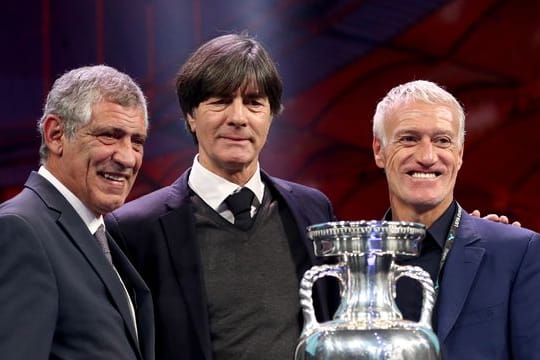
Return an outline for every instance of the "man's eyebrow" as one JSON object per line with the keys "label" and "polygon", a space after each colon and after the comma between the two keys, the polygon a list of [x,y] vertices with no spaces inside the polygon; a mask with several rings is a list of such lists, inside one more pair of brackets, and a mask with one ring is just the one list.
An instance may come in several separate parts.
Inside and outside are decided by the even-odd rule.
{"label": "man's eyebrow", "polygon": [[144,142],[146,142],[148,135],[137,133],[136,133],[132,135],[132,138],[139,141]]}
{"label": "man's eyebrow", "polygon": [[403,128],[398,130],[394,133],[397,135],[408,134],[418,134],[419,132],[420,131],[414,128]]}
{"label": "man's eyebrow", "polygon": [[265,98],[266,96],[266,95],[259,92],[247,92],[243,94],[242,95],[243,98],[256,99]]}

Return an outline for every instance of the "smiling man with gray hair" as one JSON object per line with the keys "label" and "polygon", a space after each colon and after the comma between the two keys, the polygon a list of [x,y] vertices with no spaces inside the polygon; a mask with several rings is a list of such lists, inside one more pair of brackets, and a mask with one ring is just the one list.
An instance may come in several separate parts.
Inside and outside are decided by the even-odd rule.
{"label": "smiling man with gray hair", "polygon": [[13,198],[0,205],[0,352],[2,359],[59,359],[150,360],[154,358],[153,313],[149,290],[133,267],[104,229],[103,215],[121,206],[131,190],[141,164],[148,126],[146,101],[139,86],[127,75],[107,66],[99,65],[79,68],[68,72],[56,80],[48,96],[38,127],[42,140],[39,171],[31,173],[22,191]]}

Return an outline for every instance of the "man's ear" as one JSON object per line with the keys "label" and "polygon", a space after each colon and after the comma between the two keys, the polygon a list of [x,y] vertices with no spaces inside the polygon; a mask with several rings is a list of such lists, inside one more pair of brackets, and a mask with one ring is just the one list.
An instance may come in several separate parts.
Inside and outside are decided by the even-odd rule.
{"label": "man's ear", "polygon": [[187,119],[189,127],[189,129],[193,132],[197,131],[196,130],[196,122],[192,115],[193,114],[187,114]]}
{"label": "man's ear", "polygon": [[458,166],[458,170],[460,169],[463,163],[464,146],[464,145],[465,144],[461,145],[461,148],[459,152]]}
{"label": "man's ear", "polygon": [[63,149],[64,131],[62,123],[60,119],[55,115],[49,114],[43,122],[43,131],[44,141],[48,148],[50,153],[60,156],[62,155]]}
{"label": "man's ear", "polygon": [[375,162],[378,167],[384,169],[385,167],[385,159],[382,145],[381,140],[374,136],[372,145],[374,156]]}

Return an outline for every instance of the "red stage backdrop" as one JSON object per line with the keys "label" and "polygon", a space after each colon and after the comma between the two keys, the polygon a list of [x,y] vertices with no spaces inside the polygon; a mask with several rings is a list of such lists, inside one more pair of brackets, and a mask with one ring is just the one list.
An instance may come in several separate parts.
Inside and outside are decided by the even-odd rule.
{"label": "red stage backdrop", "polygon": [[523,0],[509,1],[449,1],[375,0],[369,1],[221,0],[35,0],[30,7],[25,1],[2,6],[1,39],[4,48],[0,78],[0,102],[2,106],[0,121],[0,202],[18,192],[30,171],[37,168],[39,139],[35,127],[45,95],[54,79],[68,69],[89,64],[106,63],[128,73],[139,81],[150,101],[151,129],[144,165],[131,197],[137,197],[171,182],[191,164],[196,149],[184,128],[174,93],[173,78],[179,66],[200,43],[225,32],[246,30],[264,43],[278,64],[285,86],[285,113],[274,121],[269,141],[262,155],[261,166],[272,174],[319,188],[330,197],[340,218],[350,220],[379,218],[388,205],[384,175],[374,164],[371,152],[371,117],[377,101],[393,86],[414,79],[428,79],[443,85],[458,97],[467,111],[465,158],[458,180],[456,197],[465,208],[505,214],[536,230],[540,230],[540,69],[540,2]]}

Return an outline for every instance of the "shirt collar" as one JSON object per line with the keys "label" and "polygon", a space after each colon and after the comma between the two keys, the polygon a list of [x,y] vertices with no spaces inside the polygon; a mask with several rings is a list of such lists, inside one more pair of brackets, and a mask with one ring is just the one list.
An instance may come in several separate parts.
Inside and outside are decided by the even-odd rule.
{"label": "shirt collar", "polygon": [[[198,155],[195,156],[188,180],[188,185],[201,199],[213,209],[219,211],[226,197],[241,187],[215,174],[207,169],[198,162]],[[264,192],[264,184],[261,179],[259,163],[254,174],[244,186],[252,190],[259,204],[262,203]]]}
{"label": "shirt collar", "polygon": [[[455,200],[454,200],[441,216],[428,228],[426,236],[430,235],[441,248],[443,248],[445,244],[446,240],[454,215],[457,210],[457,204]],[[384,220],[391,221],[392,215],[391,209],[388,209],[384,216]]]}
{"label": "shirt collar", "polygon": [[448,233],[450,229],[454,215],[457,209],[457,204],[454,200],[450,205],[445,211],[428,229],[429,234],[433,237],[438,245],[442,248],[444,247]]}
{"label": "shirt collar", "polygon": [[91,234],[95,233],[100,225],[104,224],[103,218],[102,216],[96,217],[92,211],[79,199],[63,184],[49,171],[43,166],[40,166],[38,173],[47,180],[60,192],[81,218],[89,230]]}

